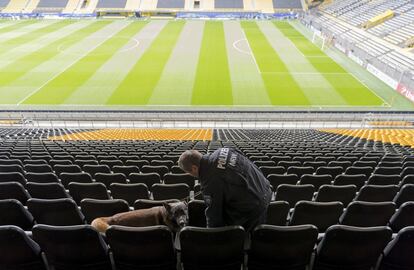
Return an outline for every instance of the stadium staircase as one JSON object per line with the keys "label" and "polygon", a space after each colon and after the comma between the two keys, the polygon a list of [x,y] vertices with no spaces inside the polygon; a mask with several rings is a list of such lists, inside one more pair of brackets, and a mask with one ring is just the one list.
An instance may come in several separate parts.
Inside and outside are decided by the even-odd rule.
{"label": "stadium staircase", "polygon": [[30,0],[10,0],[9,4],[0,12],[5,13],[20,13],[25,9],[27,5]]}
{"label": "stadium staircase", "polygon": [[[236,269],[247,262],[249,269],[267,269],[282,262],[288,265],[297,265],[300,260],[304,268],[318,270],[329,261],[331,269],[337,269],[346,262],[356,265],[363,262],[371,270],[376,264],[388,266],[391,254],[410,269],[411,252],[389,254],[388,250],[401,241],[413,247],[414,205],[414,133],[412,128],[399,129],[340,130],[284,129],[148,130],[106,130],[2,128],[0,134],[0,253],[14,255],[0,257],[0,268],[27,262],[31,269],[45,269],[45,264],[81,268],[94,265],[100,269],[124,269],[121,265],[138,268],[151,266],[158,270],[163,259],[170,258],[167,269],[176,269],[177,260],[185,266],[192,256],[197,256],[196,267],[211,265],[209,269],[216,269],[221,265],[234,264]],[[181,152],[190,149],[196,149],[203,153],[209,153],[221,147],[237,148],[256,164],[272,184],[273,198],[267,213],[267,226],[258,227],[253,233],[251,243],[244,243],[245,233],[241,227],[205,228],[205,206],[198,193],[200,187],[197,180],[183,173],[176,164]],[[131,210],[147,208],[160,205],[161,201],[182,199],[188,196],[192,199],[189,203],[189,225],[201,227],[197,229],[187,227],[181,231],[174,247],[172,233],[167,227],[139,228],[113,228],[107,232],[105,239],[89,225],[94,218]],[[349,250],[355,250],[360,254],[357,261],[350,261]],[[289,260],[279,255],[287,250],[296,250]],[[221,261],[214,260],[217,255],[215,245],[220,246]],[[255,252],[264,242],[261,250],[259,258]],[[161,250],[165,250],[171,257],[166,257]],[[195,254],[201,247],[204,253]],[[42,259],[41,252],[45,253],[47,259]],[[338,253],[332,253],[332,244]],[[203,235],[210,241],[200,240]],[[277,245],[277,255],[272,253]],[[239,254],[236,259],[229,254]],[[282,241],[287,234],[289,241]],[[393,232],[396,240],[391,242]],[[311,257],[317,258],[311,264]]]}

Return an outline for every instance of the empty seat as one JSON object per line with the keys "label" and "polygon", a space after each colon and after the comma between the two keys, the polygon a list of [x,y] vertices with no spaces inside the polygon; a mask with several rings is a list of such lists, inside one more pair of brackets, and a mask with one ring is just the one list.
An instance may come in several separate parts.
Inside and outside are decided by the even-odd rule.
{"label": "empty seat", "polygon": [[58,160],[52,159],[50,160],[49,161],[49,165],[53,167],[55,170],[55,166],[58,165],[71,165],[73,164],[71,160]]}
{"label": "empty seat", "polygon": [[280,161],[277,163],[277,167],[278,166],[284,167],[286,170],[290,167],[295,166],[301,166],[301,162],[297,161]]}
{"label": "empty seat", "polygon": [[29,194],[21,184],[17,182],[7,182],[1,183],[0,181],[0,200],[7,199],[15,199],[19,201],[23,204],[25,205],[30,196]]}
{"label": "empty seat", "polygon": [[148,189],[146,185],[141,183],[135,184],[126,184],[112,183],[109,188],[111,192],[111,196],[115,199],[122,199],[128,202],[128,204],[132,206],[136,200],[141,199],[149,199],[149,193]]}
{"label": "empty seat", "polygon": [[78,205],[80,204],[81,200],[86,198],[95,199],[105,200],[106,199],[110,199],[110,197],[106,188],[104,184],[100,183],[76,183],[73,182],[68,185],[69,192],[72,197]]}
{"label": "empty seat", "polygon": [[168,160],[162,159],[164,160],[152,160],[150,163],[150,165],[155,166],[167,166],[168,168],[172,168],[170,167],[174,166],[174,162],[172,160]]}
{"label": "empty seat", "polygon": [[413,255],[414,237],[414,227],[407,227],[398,232],[397,236],[388,244],[384,250],[380,265],[379,270],[403,270],[414,269],[414,259]]}
{"label": "empty seat", "polygon": [[87,222],[90,223],[96,218],[101,217],[107,217],[123,212],[129,212],[129,206],[127,202],[121,199],[109,200],[84,199],[83,199],[80,204],[82,213],[83,213]]}
{"label": "empty seat", "polygon": [[113,168],[115,166],[122,166],[124,165],[122,161],[120,160],[102,160],[98,163],[101,165],[106,165],[111,168]]}
{"label": "empty seat", "polygon": [[84,172],[88,173],[93,177],[94,177],[96,173],[111,173],[111,172],[110,168],[106,165],[84,165],[82,168]]}
{"label": "empty seat", "polygon": [[0,226],[0,269],[9,270],[47,270],[46,266],[41,255],[41,249],[38,244],[34,241],[20,228],[16,226]]}
{"label": "empty seat", "polygon": [[35,183],[29,182],[26,187],[29,193],[32,198],[47,199],[53,199],[68,198],[69,196],[66,192],[65,188],[59,183]]}
{"label": "empty seat", "polygon": [[407,167],[403,169],[401,173],[401,177],[404,177],[408,175],[413,175],[414,173],[414,166],[410,167]]}
{"label": "empty seat", "polygon": [[55,173],[58,175],[60,175],[62,173],[81,173],[82,171],[80,167],[81,166],[75,165],[55,165],[54,168]]}
{"label": "empty seat", "polygon": [[410,226],[414,226],[414,202],[407,202],[403,204],[402,204],[395,214],[391,217],[389,224],[389,226],[394,230],[392,231],[397,232],[406,227]]}
{"label": "empty seat", "polygon": [[271,174],[282,174],[286,173],[286,169],[282,166],[260,166],[259,168],[266,177],[267,177]]}
{"label": "empty seat", "polygon": [[68,188],[69,184],[73,182],[76,183],[92,183],[93,180],[92,179],[91,175],[87,173],[61,173],[60,176],[61,183],[63,184],[65,188]]}
{"label": "empty seat", "polygon": [[372,174],[369,178],[367,184],[370,185],[399,185],[401,179],[400,175],[386,175]]}
{"label": "empty seat", "polygon": [[355,185],[331,186],[333,185],[324,185],[319,188],[319,189],[315,199],[316,202],[329,202],[338,201],[342,203],[344,207],[347,207],[349,203],[351,203],[354,198],[356,194],[357,189]]}
{"label": "empty seat", "polygon": [[23,176],[25,173],[23,169],[20,165],[0,165],[0,173],[8,173],[10,172],[21,173]]}
{"label": "empty seat", "polygon": [[26,165],[25,164],[24,169],[26,172],[39,173],[49,173],[53,172],[51,166],[47,165]]}
{"label": "empty seat", "polygon": [[242,264],[244,259],[244,245],[245,233],[242,227],[238,226],[228,226],[230,227],[210,228],[186,227],[181,230],[178,235],[181,254],[181,260],[184,269],[188,270],[197,269],[214,270],[218,269],[223,270],[240,270]]}
{"label": "empty seat", "polygon": [[146,185],[150,190],[153,184],[159,184],[161,181],[160,175],[157,173],[143,173],[139,174],[133,173],[134,174],[130,174],[128,178],[131,184],[132,183],[142,183]]}
{"label": "empty seat", "polygon": [[127,178],[130,174],[135,173],[140,173],[140,170],[138,166],[128,165],[130,166],[116,166],[112,167],[112,171],[115,173],[121,173],[125,175]]}
{"label": "empty seat", "polygon": [[182,174],[176,174],[168,173],[164,175],[164,183],[167,184],[179,184],[184,183],[182,184],[187,184],[190,188],[192,190],[194,189],[195,181],[194,177],[189,174],[186,173]]}
{"label": "empty seat", "polygon": [[338,175],[342,174],[344,171],[345,170],[341,167],[339,166],[331,167],[328,166],[324,167],[320,167],[316,170],[316,174],[319,175],[330,175],[334,178]]}
{"label": "empty seat", "polygon": [[374,171],[373,173],[375,174],[390,175],[399,175],[402,171],[402,167],[377,167]]}
{"label": "empty seat", "polygon": [[406,184],[414,184],[414,174],[412,175],[408,175],[404,176],[402,180],[399,185],[401,187],[405,185]]}
{"label": "empty seat", "polygon": [[310,262],[311,256],[318,237],[318,231],[316,227],[311,225],[292,226],[288,227],[265,225],[260,225],[253,230],[251,238],[251,245],[248,254],[248,270],[286,269],[305,270]]}
{"label": "empty seat", "polygon": [[94,178],[96,182],[102,183],[107,187],[108,187],[113,183],[121,183],[125,184],[127,183],[127,179],[124,173],[96,173]]}
{"label": "empty seat", "polygon": [[344,269],[353,270],[369,270],[374,267],[382,251],[390,240],[392,235],[392,230],[388,227],[361,228],[339,225],[334,225],[327,230],[322,240],[318,245],[313,270],[340,270]]}
{"label": "empty seat", "polygon": [[305,175],[313,174],[315,170],[314,169],[313,167],[306,167],[296,166],[292,166],[287,169],[287,174],[294,174],[298,175],[299,178]]}
{"label": "empty seat", "polygon": [[267,211],[266,224],[280,226],[285,226],[287,222],[287,219],[290,208],[289,203],[285,201],[278,201],[276,202],[270,202]]}
{"label": "empty seat", "polygon": [[182,200],[190,197],[190,189],[188,185],[184,184],[172,184],[168,185],[164,184],[154,184],[151,189],[153,196],[154,200],[160,200],[177,199]]}
{"label": "empty seat", "polygon": [[375,168],[369,167],[357,167],[351,166],[346,169],[345,174],[350,175],[358,175],[362,174],[367,176],[368,177],[373,173],[374,169]]}
{"label": "empty seat", "polygon": [[330,185],[333,179],[331,175],[311,175],[305,174],[307,175],[304,175],[300,178],[299,185],[305,185],[309,184],[314,186],[315,190],[319,189],[322,185]]}
{"label": "empty seat", "polygon": [[205,214],[206,206],[205,202],[201,200],[193,200],[188,203],[188,211],[189,221],[188,226],[201,227],[206,227],[206,218]]}
{"label": "empty seat", "polygon": [[83,214],[82,214],[73,200],[65,198],[67,199],[43,200],[45,199],[32,199],[28,200],[27,205],[30,212],[38,224],[44,224],[60,226],[84,224],[85,223]]}
{"label": "empty seat", "polygon": [[12,225],[20,227],[21,229],[29,231],[32,227],[34,223],[34,219],[32,215],[28,211],[18,200],[12,199],[8,199],[6,200],[0,200],[0,226],[7,225]]}
{"label": "empty seat", "polygon": [[314,191],[314,187],[311,185],[302,185],[298,186],[292,185],[287,185],[283,184],[278,187],[276,191],[275,197],[275,201],[285,201],[289,203],[289,205],[294,206],[297,202],[302,200],[307,201],[311,201],[313,196]]}
{"label": "empty seat", "polygon": [[368,185],[363,187],[362,187],[355,199],[355,200],[359,201],[378,202],[383,202],[392,201],[398,191],[398,186],[392,185],[381,186],[375,185]]}
{"label": "empty seat", "polygon": [[5,182],[17,182],[23,185],[24,187],[26,184],[26,180],[23,174],[15,172],[9,172],[7,173],[0,173],[0,183]]}
{"label": "empty seat", "polygon": [[403,203],[408,202],[414,202],[414,184],[407,184],[403,186],[394,198],[394,202],[397,206],[397,208],[400,207]]}
{"label": "empty seat", "polygon": [[345,175],[338,175],[335,179],[333,183],[335,185],[341,186],[344,185],[355,185],[357,188],[358,191],[361,187],[365,185],[365,180],[366,182],[368,178],[367,176],[363,174],[359,174],[351,175],[343,174]]}
{"label": "empty seat", "polygon": [[[33,229],[33,238],[40,246],[45,253],[48,261],[56,270],[82,269],[95,270],[111,270],[112,268],[109,256],[109,250],[102,236],[90,225],[65,226],[55,227],[57,226],[37,225]],[[65,248],[61,248],[63,244]]]}
{"label": "empty seat", "polygon": [[299,180],[299,178],[297,175],[293,174],[286,175],[278,174],[270,174],[272,175],[268,175],[268,179],[273,189],[274,192],[280,185],[285,184],[292,185],[296,185]]}
{"label": "empty seat", "polygon": [[159,174],[161,178],[163,178],[165,174],[169,172],[169,170],[167,166],[162,166],[164,165],[158,166],[144,165],[141,170],[142,170],[143,173],[155,173]]}
{"label": "empty seat", "polygon": [[328,163],[328,167],[342,167],[345,172],[346,168],[350,167],[352,164],[352,162],[350,161],[332,161]]}
{"label": "empty seat", "polygon": [[339,219],[343,211],[343,207],[342,203],[338,202],[315,202],[301,201],[296,204],[291,217],[289,224],[290,226],[294,225],[298,225],[311,224],[318,228],[319,232],[323,232],[332,225],[339,223]]}
{"label": "empty seat", "polygon": [[119,226],[110,226],[106,233],[107,239],[112,251],[116,269],[122,270],[139,269],[150,269],[171,270],[176,269],[176,256],[173,244],[173,236],[171,231],[165,226],[154,226],[138,228]]}
{"label": "empty seat", "polygon": [[353,202],[348,206],[343,214],[340,219],[340,224],[352,226],[365,227],[383,226],[387,225],[391,217],[395,212],[396,208],[395,204],[391,202],[378,202],[374,203],[370,202],[358,202]]}
{"label": "empty seat", "polygon": [[53,173],[27,173],[25,177],[28,182],[41,183],[59,183],[59,180],[57,176]]}
{"label": "empty seat", "polygon": [[22,167],[23,167],[23,162],[21,160],[17,159],[0,159],[0,165],[18,165]]}
{"label": "empty seat", "polygon": [[150,162],[146,160],[136,160],[130,159],[125,161],[125,165],[130,166],[135,166],[139,167],[140,170],[143,166],[147,165],[150,165]]}

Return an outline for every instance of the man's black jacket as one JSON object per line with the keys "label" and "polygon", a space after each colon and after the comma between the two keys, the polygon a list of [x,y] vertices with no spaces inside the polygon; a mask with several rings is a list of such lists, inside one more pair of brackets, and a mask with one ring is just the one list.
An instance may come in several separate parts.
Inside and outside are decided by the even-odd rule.
{"label": "man's black jacket", "polygon": [[203,156],[200,163],[199,174],[199,178],[204,199],[207,205],[206,213],[207,223],[207,227],[216,227],[230,225],[246,225],[263,215],[270,201],[271,193],[270,185],[268,181],[259,169],[239,151],[229,148],[221,148],[212,153]]}

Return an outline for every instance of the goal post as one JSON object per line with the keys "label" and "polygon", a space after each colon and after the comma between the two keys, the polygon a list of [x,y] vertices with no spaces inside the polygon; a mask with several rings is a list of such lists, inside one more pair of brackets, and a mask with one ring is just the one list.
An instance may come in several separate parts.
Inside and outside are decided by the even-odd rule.
{"label": "goal post", "polygon": [[313,43],[317,46],[322,50],[326,49],[325,48],[326,42],[326,37],[323,36],[321,32],[314,31],[316,32],[313,33],[312,42]]}

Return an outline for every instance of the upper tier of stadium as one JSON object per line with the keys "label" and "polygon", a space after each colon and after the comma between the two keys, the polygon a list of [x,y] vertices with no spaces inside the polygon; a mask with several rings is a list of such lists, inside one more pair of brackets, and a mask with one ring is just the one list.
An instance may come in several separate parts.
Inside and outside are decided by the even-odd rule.
{"label": "upper tier of stadium", "polygon": [[124,11],[203,11],[250,11],[272,13],[276,10],[302,10],[304,1],[300,0],[231,0],[204,0],[200,1],[186,0],[58,0],[0,0],[0,7],[1,13],[36,13],[40,12],[51,13],[66,13],[83,14],[92,13],[98,11],[107,11],[111,10]]}

